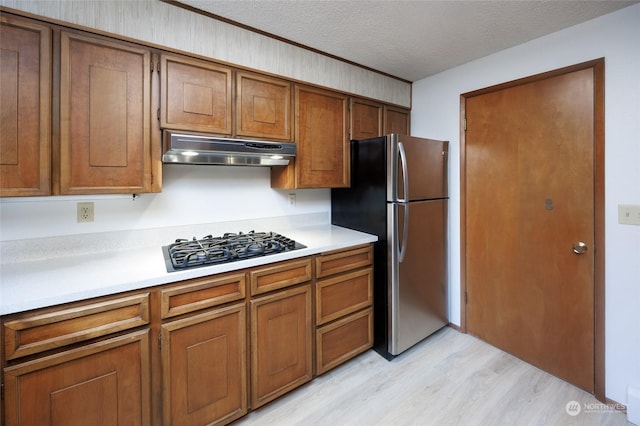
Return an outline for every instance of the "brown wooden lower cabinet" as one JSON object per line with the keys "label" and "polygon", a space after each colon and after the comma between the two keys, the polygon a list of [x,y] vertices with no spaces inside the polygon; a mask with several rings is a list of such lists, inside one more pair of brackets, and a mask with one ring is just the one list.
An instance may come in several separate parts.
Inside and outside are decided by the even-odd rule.
{"label": "brown wooden lower cabinet", "polygon": [[5,368],[5,424],[22,426],[39,425],[69,426],[74,425],[150,425],[149,329],[138,331]]}
{"label": "brown wooden lower cabinet", "polygon": [[373,343],[373,311],[371,307],[365,310],[341,319],[317,329],[316,334],[316,371],[318,375],[323,373],[339,365],[372,347]]}
{"label": "brown wooden lower cabinet", "polygon": [[243,302],[232,306],[212,310],[162,325],[163,403],[163,424],[168,425],[198,425],[225,424],[247,414],[246,339],[246,310]]}
{"label": "brown wooden lower cabinet", "polygon": [[373,245],[365,245],[326,253],[316,256],[315,311],[316,374],[320,375],[365,351],[373,346]]}
{"label": "brown wooden lower cabinet", "polygon": [[303,384],[371,347],[372,343],[372,245],[363,245],[247,269],[187,280],[153,288],[9,315],[1,318],[3,347],[0,354],[4,375],[4,400],[0,402],[0,423],[13,426],[34,425],[216,425],[227,424]]}
{"label": "brown wooden lower cabinet", "polygon": [[312,379],[312,346],[311,285],[304,285],[300,287],[280,291],[251,301],[251,407],[256,408],[276,398],[298,386]]}

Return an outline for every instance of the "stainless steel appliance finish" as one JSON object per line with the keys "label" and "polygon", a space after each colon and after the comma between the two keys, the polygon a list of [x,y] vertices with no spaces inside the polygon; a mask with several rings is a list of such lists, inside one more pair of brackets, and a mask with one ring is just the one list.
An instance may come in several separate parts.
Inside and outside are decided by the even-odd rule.
{"label": "stainless steel appliance finish", "polygon": [[229,165],[262,166],[287,165],[290,159],[296,155],[296,144],[291,142],[274,142],[225,138],[201,134],[181,133],[165,130],[163,134],[163,143],[164,147],[163,162],[168,163],[196,164],[207,165]]}
{"label": "stainless steel appliance finish", "polygon": [[448,205],[447,170],[448,142],[392,134],[384,137],[351,142],[351,188],[332,189],[332,223],[377,235],[379,239],[374,246],[374,348],[388,360],[401,353],[448,323],[446,243],[447,245],[447,211]]}
{"label": "stainless steel appliance finish", "polygon": [[215,236],[209,235],[199,239],[178,239],[172,244],[162,247],[167,272],[173,272],[181,270],[237,261],[304,248],[305,246],[293,240],[275,232],[259,232],[251,231],[247,233],[226,233],[221,236]]}

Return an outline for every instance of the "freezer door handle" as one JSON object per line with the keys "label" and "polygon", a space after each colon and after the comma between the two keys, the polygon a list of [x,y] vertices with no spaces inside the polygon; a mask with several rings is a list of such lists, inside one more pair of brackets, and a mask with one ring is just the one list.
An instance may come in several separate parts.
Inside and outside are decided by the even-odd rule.
{"label": "freezer door handle", "polygon": [[407,162],[406,154],[403,142],[398,142],[398,147],[399,159],[401,166],[403,181],[403,187],[402,198],[397,197],[399,202],[408,202],[408,185]]}
{"label": "freezer door handle", "polygon": [[403,261],[407,247],[408,239],[409,214],[408,193],[408,184],[407,161],[406,154],[403,143],[399,141],[398,146],[399,160],[401,165],[403,189],[402,196],[398,201],[401,202],[404,209],[403,231],[401,235],[402,241],[398,255],[399,262]]}
{"label": "freezer door handle", "polygon": [[401,236],[402,240],[398,255],[398,262],[401,263],[404,259],[407,247],[408,242],[409,212],[409,203],[401,204],[404,209],[403,231]]}

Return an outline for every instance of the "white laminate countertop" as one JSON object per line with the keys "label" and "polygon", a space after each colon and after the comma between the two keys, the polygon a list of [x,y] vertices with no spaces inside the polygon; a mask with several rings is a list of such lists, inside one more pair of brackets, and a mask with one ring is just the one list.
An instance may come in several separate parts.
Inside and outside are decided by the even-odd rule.
{"label": "white laminate countertop", "polygon": [[21,262],[3,263],[0,267],[0,315],[9,314],[133,290],[266,264],[377,241],[376,236],[328,224],[274,230],[306,246],[306,248],[251,259],[175,272],[167,272],[161,245],[155,244],[142,247],[129,248],[83,254],[76,252],[65,256]]}

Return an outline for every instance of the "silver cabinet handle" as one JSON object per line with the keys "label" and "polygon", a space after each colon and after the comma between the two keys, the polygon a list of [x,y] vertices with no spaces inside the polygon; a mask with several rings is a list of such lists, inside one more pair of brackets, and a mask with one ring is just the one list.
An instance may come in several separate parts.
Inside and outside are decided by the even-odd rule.
{"label": "silver cabinet handle", "polygon": [[584,253],[587,251],[587,247],[586,243],[579,241],[581,242],[574,243],[573,246],[573,251],[574,253],[579,255]]}

